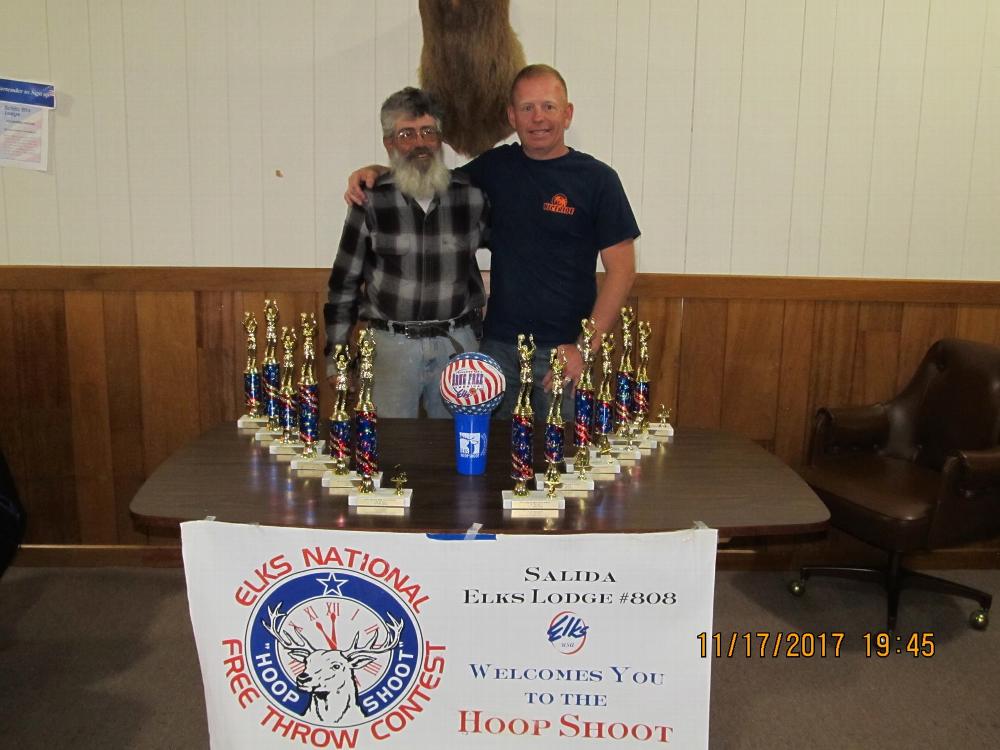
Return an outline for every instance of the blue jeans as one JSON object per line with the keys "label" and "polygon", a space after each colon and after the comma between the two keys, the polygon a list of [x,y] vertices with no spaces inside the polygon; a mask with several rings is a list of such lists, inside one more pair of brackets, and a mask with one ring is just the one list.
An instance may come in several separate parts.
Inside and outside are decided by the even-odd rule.
{"label": "blue jeans", "polygon": [[[506,388],[503,400],[493,415],[498,418],[508,419],[512,416],[520,386],[520,365],[515,342],[507,343],[492,339],[483,339],[479,348],[481,352],[494,358],[500,366],[506,379]],[[549,369],[550,348],[537,347],[532,363],[533,382],[531,399],[535,422],[545,422],[551,403],[551,393],[544,390],[542,384],[543,379]],[[564,390],[561,408],[562,417],[571,429],[574,416],[573,386],[567,386]]]}
{"label": "blue jeans", "polygon": [[[447,409],[440,395],[439,387],[441,373],[456,349],[447,336],[413,339],[400,334],[374,329],[376,348],[375,374],[373,397],[379,416],[389,418],[413,418],[418,416],[421,400],[428,416],[432,418],[450,418],[451,414]],[[470,325],[449,332],[466,351],[476,351],[478,343]]]}

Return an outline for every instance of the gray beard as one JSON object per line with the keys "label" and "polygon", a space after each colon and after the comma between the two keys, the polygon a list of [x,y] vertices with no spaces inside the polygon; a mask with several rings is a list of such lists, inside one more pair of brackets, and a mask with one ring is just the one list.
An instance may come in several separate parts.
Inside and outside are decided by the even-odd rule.
{"label": "gray beard", "polygon": [[390,162],[395,183],[402,193],[417,200],[429,199],[438,193],[444,192],[450,183],[450,171],[444,163],[441,153],[436,153],[426,171],[422,171],[404,157],[395,152],[390,155]]}

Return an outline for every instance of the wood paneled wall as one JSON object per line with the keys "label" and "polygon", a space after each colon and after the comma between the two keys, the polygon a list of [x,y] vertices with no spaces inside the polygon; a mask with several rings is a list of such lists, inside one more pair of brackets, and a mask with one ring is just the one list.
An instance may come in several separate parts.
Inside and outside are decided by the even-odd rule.
{"label": "wood paneled wall", "polygon": [[[132,525],[127,506],[139,485],[171,452],[212,425],[236,418],[243,410],[241,386],[244,341],[241,321],[244,310],[262,311],[264,298],[276,298],[285,324],[302,311],[321,313],[327,271],[308,269],[0,267],[0,440],[30,515],[28,543],[40,545],[146,545],[157,542]],[[639,275],[631,295],[639,317],[651,321],[654,333],[650,367],[653,401],[674,407],[676,425],[720,427],[749,436],[794,465],[804,454],[811,415],[818,405],[869,402],[890,396],[905,383],[929,344],[943,336],[958,336],[1000,344],[1000,283],[658,275]],[[330,393],[324,391],[321,409],[328,412]]]}

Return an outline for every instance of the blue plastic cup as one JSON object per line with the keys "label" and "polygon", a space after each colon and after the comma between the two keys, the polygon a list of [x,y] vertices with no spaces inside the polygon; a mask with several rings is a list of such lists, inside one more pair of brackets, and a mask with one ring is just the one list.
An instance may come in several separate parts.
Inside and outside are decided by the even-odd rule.
{"label": "blue plastic cup", "polygon": [[454,425],[456,460],[458,473],[465,475],[477,475],[485,473],[490,414],[470,414],[454,413]]}

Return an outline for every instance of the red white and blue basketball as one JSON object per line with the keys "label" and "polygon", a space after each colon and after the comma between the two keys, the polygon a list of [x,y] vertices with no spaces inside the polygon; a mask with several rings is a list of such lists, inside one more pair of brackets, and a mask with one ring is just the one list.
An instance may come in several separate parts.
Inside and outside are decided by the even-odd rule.
{"label": "red white and blue basketball", "polygon": [[505,390],[506,384],[503,373],[498,364],[492,357],[476,352],[465,352],[452,359],[442,372],[440,383],[440,392],[448,408],[454,413],[477,414],[487,414],[498,406]]}

